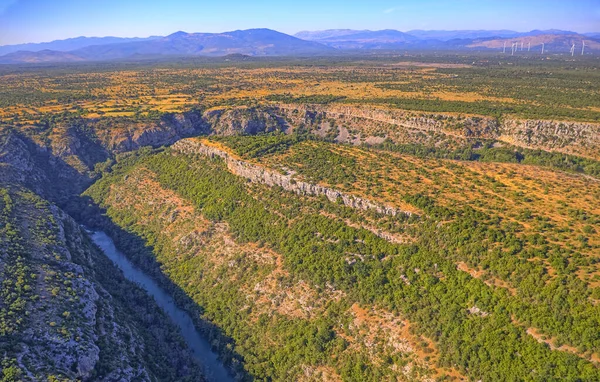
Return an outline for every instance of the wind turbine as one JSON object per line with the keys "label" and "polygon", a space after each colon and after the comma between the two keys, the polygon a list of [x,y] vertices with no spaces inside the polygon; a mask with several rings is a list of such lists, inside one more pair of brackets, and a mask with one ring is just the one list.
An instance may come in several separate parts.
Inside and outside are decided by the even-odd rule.
{"label": "wind turbine", "polygon": [[503,49],[503,53],[506,53],[506,41],[504,41]]}
{"label": "wind turbine", "polygon": [[515,45],[517,44],[513,42],[511,45],[511,56],[514,55],[515,49]]}
{"label": "wind turbine", "polygon": [[545,45],[546,44],[542,43],[542,49],[541,53],[543,56],[544,53],[544,49]]}
{"label": "wind turbine", "polygon": [[523,51],[523,41],[521,41],[521,51]]}
{"label": "wind turbine", "polygon": [[528,42],[528,53],[530,50],[531,46],[531,42]]}
{"label": "wind turbine", "polygon": [[582,42],[583,46],[582,44],[582,51],[581,55],[584,55],[585,43],[584,39]]}
{"label": "wind turbine", "polygon": [[572,56],[574,56],[575,44],[573,43],[571,50],[571,52],[570,50]]}

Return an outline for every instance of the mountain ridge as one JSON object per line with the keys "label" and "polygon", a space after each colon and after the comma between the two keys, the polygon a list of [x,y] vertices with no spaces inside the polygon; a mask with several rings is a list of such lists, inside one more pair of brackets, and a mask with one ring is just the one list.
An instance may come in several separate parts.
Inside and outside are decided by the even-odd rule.
{"label": "mountain ridge", "polygon": [[[188,33],[180,31],[167,36],[148,40],[117,43],[102,45],[93,45],[66,52],[43,51],[39,52],[19,52],[0,57],[0,62],[6,63],[98,61],[133,58],[149,58],[169,56],[224,56],[234,54],[240,54],[254,56],[311,55],[330,52],[333,48],[314,42],[302,40],[270,29],[249,29],[218,33]],[[53,60],[46,58],[53,55],[57,57]]]}
{"label": "mountain ridge", "polygon": [[145,41],[160,38],[160,36],[152,36],[144,38],[138,37],[134,37],[128,38],[108,36],[104,37],[93,37],[80,36],[76,37],[39,43],[31,43],[4,45],[0,45],[0,56],[20,51],[24,51],[35,52],[47,50],[56,51],[69,51],[82,48],[87,46],[98,45],[103,45],[115,43],[120,43],[140,41]]}
{"label": "mountain ridge", "polygon": [[220,57],[231,55],[239,55],[260,57],[279,56],[304,56],[327,55],[346,50],[403,50],[408,49],[433,50],[467,50],[480,49],[491,50],[502,49],[505,42],[509,46],[516,41],[540,45],[544,42],[546,53],[565,53],[569,51],[573,43],[580,46],[584,40],[589,52],[600,49],[600,40],[595,33],[581,34],[575,32],[552,29],[521,32],[506,30],[465,30],[449,31],[433,30],[429,31],[419,30],[404,32],[392,29],[374,30],[333,29],[320,31],[304,31],[291,35],[265,28],[237,30],[220,33],[190,33],[179,31],[166,36],[154,36],[146,38],[78,37],[73,39],[59,40],[47,43],[0,46],[0,64],[41,63],[55,63],[155,58],[159,57],[192,56]]}

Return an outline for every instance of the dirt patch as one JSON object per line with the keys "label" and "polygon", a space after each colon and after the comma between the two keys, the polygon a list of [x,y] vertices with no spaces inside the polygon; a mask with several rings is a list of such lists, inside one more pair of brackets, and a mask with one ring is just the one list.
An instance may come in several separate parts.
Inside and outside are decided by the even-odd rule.
{"label": "dirt patch", "polygon": [[[496,287],[508,290],[511,295],[516,296],[517,292],[516,288],[511,287],[508,283],[504,281],[497,278],[491,277],[486,278],[488,279],[483,280],[485,284],[492,287]],[[457,269],[464,272],[468,273],[474,278],[481,279],[485,277],[487,272],[473,268],[470,268],[467,264],[463,262],[459,262],[457,265]]]}

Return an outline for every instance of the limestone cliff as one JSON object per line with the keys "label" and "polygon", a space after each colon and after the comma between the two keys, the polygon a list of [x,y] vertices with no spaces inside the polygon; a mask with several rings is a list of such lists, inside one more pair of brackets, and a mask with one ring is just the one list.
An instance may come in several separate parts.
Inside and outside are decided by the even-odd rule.
{"label": "limestone cliff", "polygon": [[177,331],[151,299],[134,284],[127,282],[111,262],[94,247],[84,231],[63,211],[17,185],[3,184],[0,188],[0,221],[0,282],[3,286],[0,301],[0,373],[16,375],[22,380],[32,381],[49,380],[147,381],[164,380],[165,376],[202,378],[198,366],[182,343]]}
{"label": "limestone cliff", "polygon": [[508,143],[520,147],[552,151],[600,159],[600,124],[595,123],[537,120],[504,119],[500,122],[492,117],[458,115],[438,113],[429,113],[388,109],[376,106],[316,105],[273,105],[270,109],[273,114],[285,119],[293,126],[306,125],[319,135],[328,135],[340,142],[353,143],[380,143],[385,137],[397,143],[419,143],[438,146],[442,144],[463,143],[477,139],[495,140]]}
{"label": "limestone cliff", "polygon": [[330,201],[335,202],[341,201],[345,205],[351,208],[366,210],[372,209],[379,213],[395,216],[399,214],[411,215],[411,212],[401,210],[393,207],[381,205],[367,199],[347,194],[331,188],[294,179],[292,175],[285,175],[239,159],[235,158],[228,153],[215,147],[206,145],[197,140],[191,139],[187,139],[176,142],[173,146],[174,151],[189,154],[199,154],[211,157],[219,157],[223,159],[231,172],[237,175],[248,179],[253,182],[264,184],[271,186],[279,186],[286,190],[293,192],[300,195],[321,196],[326,196]]}
{"label": "limestone cliff", "polygon": [[518,146],[583,156],[595,159],[600,159],[600,124],[576,122],[536,120],[515,120],[509,119],[503,121],[500,133],[497,139]]}

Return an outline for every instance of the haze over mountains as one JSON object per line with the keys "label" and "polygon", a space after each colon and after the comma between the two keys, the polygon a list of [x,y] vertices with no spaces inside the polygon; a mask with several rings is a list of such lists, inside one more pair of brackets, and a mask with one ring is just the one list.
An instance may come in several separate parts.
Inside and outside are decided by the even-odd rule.
{"label": "haze over mountains", "polygon": [[160,38],[160,36],[153,36],[145,38],[137,38],[103,37],[87,37],[82,36],[63,40],[58,40],[50,42],[40,43],[34,43],[11,45],[0,46],[0,56],[19,51],[25,51],[36,52],[45,50],[64,51],[70,51],[94,45],[102,45],[132,42],[137,42],[150,40]]}
{"label": "haze over mountains", "polygon": [[513,43],[530,48],[545,44],[545,53],[568,53],[574,43],[580,50],[584,41],[589,55],[600,49],[600,33],[579,34],[571,31],[555,30],[520,32],[508,30],[459,30],[455,31],[433,30],[415,30],[404,32],[389,29],[376,31],[343,29],[299,32],[293,36],[268,29],[250,29],[219,33],[195,33],[177,32],[164,37],[156,36],[145,38],[81,37],[44,43],[0,46],[0,63],[26,63],[94,61],[179,56],[222,56],[234,54],[253,56],[306,56],[342,54],[346,51],[381,50],[497,50],[506,45],[510,48]]}

